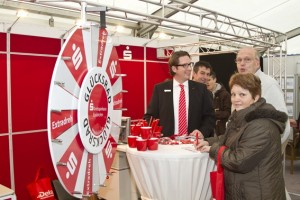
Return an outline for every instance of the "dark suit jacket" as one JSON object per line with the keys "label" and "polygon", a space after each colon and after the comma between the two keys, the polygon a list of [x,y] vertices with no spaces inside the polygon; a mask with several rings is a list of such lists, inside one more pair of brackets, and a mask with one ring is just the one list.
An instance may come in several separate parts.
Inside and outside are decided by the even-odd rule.
{"label": "dark suit jacket", "polygon": [[[196,129],[200,130],[205,137],[213,136],[213,134],[215,123],[215,117],[214,110],[212,104],[212,100],[211,95],[204,84],[189,80],[188,84],[189,86],[189,100],[188,123],[188,133],[190,133]],[[143,117],[148,121],[150,120],[151,116],[157,119],[161,119],[159,125],[163,126],[162,132],[164,136],[170,136],[174,134],[174,117],[173,94],[173,80],[168,81],[164,82],[155,85],[152,97],[147,109],[147,111]]]}

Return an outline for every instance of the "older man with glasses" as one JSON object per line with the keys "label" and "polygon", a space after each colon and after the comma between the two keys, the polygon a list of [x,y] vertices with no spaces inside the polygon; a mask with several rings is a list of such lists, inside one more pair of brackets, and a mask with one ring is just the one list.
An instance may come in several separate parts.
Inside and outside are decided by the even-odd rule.
{"label": "older man with glasses", "polygon": [[144,117],[148,122],[152,118],[156,118],[160,119],[159,125],[163,127],[162,132],[164,136],[188,135],[193,132],[199,132],[206,137],[212,136],[215,124],[215,119],[210,92],[207,90],[206,85],[190,80],[189,80],[192,70],[193,64],[190,55],[184,51],[178,51],[173,53],[169,60],[169,70],[174,79],[167,81],[155,85],[151,99]]}
{"label": "older man with glasses", "polygon": [[[278,83],[275,79],[267,75],[261,71],[260,62],[260,57],[259,52],[255,49],[251,47],[246,47],[248,48],[243,48],[238,51],[235,61],[237,65],[238,72],[243,74],[250,73],[254,74],[260,78],[262,87],[262,97],[266,99],[266,102],[273,105],[276,109],[281,111],[287,113],[287,109],[285,104],[283,92]],[[286,123],[286,127],[283,134],[281,139],[282,153],[284,154],[285,150],[290,134],[290,125],[288,120]],[[291,199],[290,198],[287,192],[287,199]]]}

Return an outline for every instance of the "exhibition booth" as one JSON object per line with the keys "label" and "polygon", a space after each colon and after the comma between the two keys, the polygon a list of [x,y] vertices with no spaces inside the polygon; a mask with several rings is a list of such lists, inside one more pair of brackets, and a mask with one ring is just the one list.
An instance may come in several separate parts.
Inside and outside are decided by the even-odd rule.
{"label": "exhibition booth", "polygon": [[[109,34],[105,28],[92,24],[77,26],[68,32],[68,36],[60,38],[46,37],[6,32],[0,32],[0,116],[1,121],[0,128],[0,199],[15,199],[30,200],[28,186],[39,175],[50,178],[57,198],[63,193],[75,199],[92,199],[101,198],[113,200],[128,200],[135,199],[154,200],[211,199],[210,172],[215,170],[215,164],[208,154],[195,151],[192,144],[159,144],[154,151],[140,151],[127,145],[127,138],[131,133],[130,124],[141,121],[149,103],[155,84],[172,78],[169,72],[168,61],[171,54],[177,50],[187,50],[192,56],[192,62],[202,59],[211,62],[216,72],[225,75],[220,78],[220,82],[228,83],[229,75],[235,71],[234,56],[240,44],[236,46],[231,43],[234,39],[229,39],[226,44],[222,41],[198,43],[204,38],[195,35],[162,40],[157,37],[149,39]],[[272,45],[269,41],[260,41],[255,37],[247,40],[245,36],[238,36],[237,41],[243,44],[260,45],[259,49],[270,48],[261,65],[269,66],[270,60],[282,60],[284,49],[280,48],[279,54],[270,52],[281,46],[277,43]],[[280,62],[280,66],[265,67],[271,74],[277,69],[285,68],[285,72],[278,75],[278,80],[282,81],[284,93],[293,92],[291,88],[287,87],[286,66]],[[291,110],[290,117],[294,117],[295,113]],[[263,31],[258,34],[270,35]],[[220,45],[226,46],[223,51]],[[294,102],[289,102],[291,107]],[[220,38],[207,34],[211,37]],[[215,56],[212,60],[211,55]]]}

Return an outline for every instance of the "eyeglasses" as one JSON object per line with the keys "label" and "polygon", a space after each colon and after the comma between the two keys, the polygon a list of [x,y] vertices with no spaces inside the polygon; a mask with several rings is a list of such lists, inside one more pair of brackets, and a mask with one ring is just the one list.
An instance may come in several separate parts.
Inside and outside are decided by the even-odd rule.
{"label": "eyeglasses", "polygon": [[250,63],[253,59],[249,58],[243,58],[245,59],[240,58],[236,58],[238,59],[235,59],[235,61],[238,65],[239,64],[243,61],[246,63]]}
{"label": "eyeglasses", "polygon": [[191,67],[191,69],[194,65],[194,64],[192,61],[191,63],[181,64],[176,65],[179,66],[186,68],[185,69],[189,67]]}

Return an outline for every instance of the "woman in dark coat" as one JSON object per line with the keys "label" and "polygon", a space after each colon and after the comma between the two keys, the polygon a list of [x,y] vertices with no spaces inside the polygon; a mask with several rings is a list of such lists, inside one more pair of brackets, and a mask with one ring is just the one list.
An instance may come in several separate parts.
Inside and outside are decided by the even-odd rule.
{"label": "woman in dark coat", "polygon": [[266,103],[265,99],[261,98],[261,84],[259,78],[252,74],[234,74],[231,78],[229,84],[231,92],[231,99],[234,110],[228,121],[227,128],[225,134],[214,138],[208,138],[200,141],[196,148],[202,152],[209,152],[210,157],[216,161],[219,148],[224,145],[227,147],[223,152],[221,158],[221,162],[224,169],[225,187],[225,196],[226,200],[285,200],[285,186],[282,169],[283,170],[281,154],[281,146],[280,135],[284,130],[287,117],[285,113],[278,111],[271,105]]}

